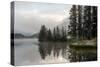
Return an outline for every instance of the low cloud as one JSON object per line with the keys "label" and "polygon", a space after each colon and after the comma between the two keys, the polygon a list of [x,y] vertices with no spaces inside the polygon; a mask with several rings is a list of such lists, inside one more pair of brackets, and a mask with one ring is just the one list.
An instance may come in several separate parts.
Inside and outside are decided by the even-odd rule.
{"label": "low cloud", "polygon": [[62,21],[69,16],[69,12],[68,12],[71,6],[72,5],[67,6],[65,5],[61,5],[51,4],[53,5],[47,4],[32,3],[30,3],[16,2],[15,9],[15,24],[14,28],[15,27],[14,29],[15,33],[21,33],[31,35],[35,33],[39,32],[41,25],[46,25],[47,27],[52,29],[54,27],[64,22]]}

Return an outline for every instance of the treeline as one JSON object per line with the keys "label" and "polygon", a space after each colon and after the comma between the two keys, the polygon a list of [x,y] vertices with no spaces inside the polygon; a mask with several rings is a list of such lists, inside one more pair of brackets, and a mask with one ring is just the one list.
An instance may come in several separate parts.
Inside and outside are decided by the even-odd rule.
{"label": "treeline", "polygon": [[46,28],[45,25],[42,25],[39,33],[39,40],[40,42],[49,41],[59,42],[63,41],[61,42],[67,41],[66,35],[67,37],[66,31],[62,26],[62,30],[59,29],[57,25],[57,27],[53,29],[53,31],[51,31],[51,30]]}
{"label": "treeline", "polygon": [[95,6],[85,6],[77,5],[73,5],[70,11],[70,21],[69,30],[69,34],[70,34],[77,39],[88,39],[89,40],[93,38],[97,37],[97,7]]}

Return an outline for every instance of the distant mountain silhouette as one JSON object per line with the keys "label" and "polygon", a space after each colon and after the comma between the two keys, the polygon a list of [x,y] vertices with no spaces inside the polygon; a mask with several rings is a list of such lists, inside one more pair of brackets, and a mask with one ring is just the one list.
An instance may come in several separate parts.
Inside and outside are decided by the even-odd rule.
{"label": "distant mountain silhouette", "polygon": [[15,33],[14,36],[14,38],[24,38],[25,36],[23,34],[19,33]]}
{"label": "distant mountain silhouette", "polygon": [[14,36],[14,38],[38,38],[38,33],[32,34],[34,35],[27,36],[20,33],[15,33]]}

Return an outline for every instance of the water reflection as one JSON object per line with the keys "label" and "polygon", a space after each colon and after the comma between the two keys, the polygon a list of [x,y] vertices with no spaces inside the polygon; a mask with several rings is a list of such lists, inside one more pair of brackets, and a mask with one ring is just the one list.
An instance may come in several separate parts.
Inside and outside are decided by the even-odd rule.
{"label": "water reflection", "polygon": [[71,48],[70,51],[71,49],[71,54],[69,58],[70,58],[70,62],[76,62],[89,61],[96,61],[97,59],[97,49],[95,48]]}
{"label": "water reflection", "polygon": [[53,50],[53,57],[58,57],[60,54],[61,51],[61,54],[65,59],[64,55],[65,57],[66,51],[67,53],[69,48],[67,43],[63,43],[57,42],[56,43],[50,42],[42,42],[40,43],[39,44],[39,51],[42,59],[43,59],[47,58],[45,57],[49,55],[50,56]]}
{"label": "water reflection", "polygon": [[81,48],[79,47],[75,48],[77,47],[72,47],[71,48],[70,43],[66,42],[38,42],[38,40],[36,39],[16,39],[14,42],[14,53],[15,57],[14,55],[15,61],[15,65],[18,65],[16,66],[21,65],[40,64],[52,63],[56,63],[69,62],[73,62],[88,61],[92,61],[97,60],[97,48],[92,47],[92,48],[87,47]]}
{"label": "water reflection", "polygon": [[74,62],[87,61],[92,61],[97,60],[97,52],[95,48],[89,48],[91,49],[83,48],[74,48],[70,47],[68,43],[64,42],[66,43],[58,42],[55,43],[51,42],[40,42],[39,45],[39,51],[42,59],[45,60],[46,57],[49,56],[54,55],[51,57],[54,57],[59,58],[57,57],[61,56],[65,59],[70,62]]}

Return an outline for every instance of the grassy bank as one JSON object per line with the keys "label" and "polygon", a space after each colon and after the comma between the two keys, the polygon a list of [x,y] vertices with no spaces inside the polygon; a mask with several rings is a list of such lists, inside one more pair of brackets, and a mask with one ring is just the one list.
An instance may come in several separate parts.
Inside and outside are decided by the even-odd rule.
{"label": "grassy bank", "polygon": [[97,41],[95,37],[94,39],[90,40],[85,40],[75,41],[75,40],[71,42],[70,41],[70,46],[71,48],[82,49],[97,49]]}

